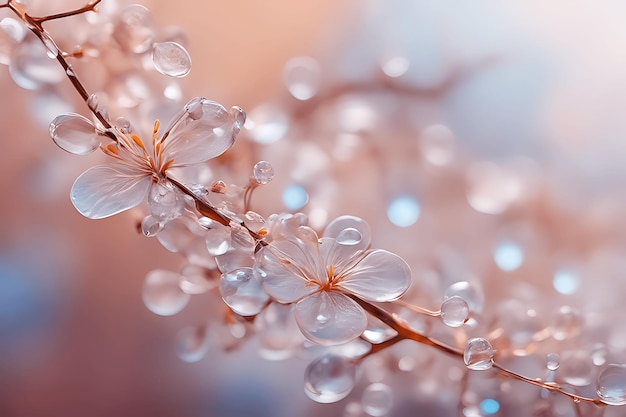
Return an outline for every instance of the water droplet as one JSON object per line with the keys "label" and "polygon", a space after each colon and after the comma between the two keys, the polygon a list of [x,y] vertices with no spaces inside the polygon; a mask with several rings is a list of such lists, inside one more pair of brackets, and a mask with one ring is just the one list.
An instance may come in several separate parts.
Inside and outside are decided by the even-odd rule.
{"label": "water droplet", "polygon": [[463,298],[468,304],[470,311],[480,313],[482,310],[484,302],[484,296],[480,287],[476,284],[470,283],[466,281],[460,281],[451,285],[446,291],[444,295],[444,300],[451,297],[456,296]]}
{"label": "water droplet", "polygon": [[201,327],[186,327],[179,331],[176,337],[175,346],[175,352],[180,359],[186,362],[196,362],[202,359],[206,354],[210,346],[208,334],[208,329],[203,326]]}
{"label": "water droplet", "polygon": [[80,155],[85,155],[93,152],[98,149],[101,143],[101,137],[96,131],[95,126],[86,118],[77,114],[70,113],[58,116],[54,119],[50,125],[49,130],[50,135],[57,146],[70,153]]}
{"label": "water droplet", "polygon": [[253,175],[256,182],[260,184],[266,184],[270,182],[273,178],[274,174],[274,170],[272,166],[269,162],[265,161],[260,161],[255,164],[253,171]]}
{"label": "water droplet", "polygon": [[208,230],[206,234],[206,245],[208,250],[211,255],[216,256],[225,254],[231,246],[231,236],[230,232],[227,228],[223,227],[218,227],[213,229]]}
{"label": "water droplet", "polygon": [[599,375],[597,383],[597,393],[601,401],[605,404],[619,406],[626,405],[626,366],[615,364],[609,364]]}
{"label": "water droplet", "polygon": [[43,87],[61,82],[65,77],[65,73],[57,63],[49,59],[47,55],[47,50],[41,42],[37,41],[35,42],[25,42],[17,45],[13,52],[9,65],[9,72],[14,82],[21,87],[28,90],[35,90]]}
{"label": "water droplet", "polygon": [[517,269],[521,266],[524,259],[524,254],[520,246],[510,241],[506,241],[499,244],[495,249],[493,253],[494,261],[499,268],[504,271],[512,271]]}
{"label": "water droplet", "polygon": [[549,353],[546,357],[546,368],[551,371],[554,371],[558,369],[560,365],[560,357],[561,356],[556,353]]}
{"label": "water droplet", "polygon": [[258,314],[263,308],[269,299],[269,296],[264,292],[260,283],[253,274],[253,268],[240,268],[222,275],[220,282],[220,292],[225,303],[235,312],[243,316],[252,316]]}
{"label": "water droplet", "polygon": [[353,246],[359,244],[362,240],[362,235],[357,229],[353,228],[346,228],[339,233],[336,238],[336,242],[341,245],[348,246]]}
{"label": "water droplet", "polygon": [[556,314],[552,318],[550,324],[550,330],[553,338],[560,341],[573,337],[579,334],[583,326],[583,318],[581,314],[578,310],[568,306],[562,306]]}
{"label": "water droplet", "polygon": [[167,182],[153,184],[149,192],[148,202],[152,216],[153,216],[162,221],[173,219],[181,215],[185,204],[184,197],[175,189],[171,183]]}
{"label": "water droplet", "polygon": [[489,341],[483,338],[473,338],[468,341],[464,353],[464,362],[469,369],[476,370],[483,370],[490,369],[493,364],[494,349]]}
{"label": "water droplet", "polygon": [[155,68],[162,74],[173,77],[184,77],[189,73],[192,65],[190,56],[186,49],[181,45],[175,42],[163,42],[159,43],[155,43],[153,47],[152,59]]}
{"label": "water droplet", "polygon": [[563,354],[559,370],[561,378],[567,383],[576,386],[585,386],[590,384],[592,380],[592,375],[594,370],[590,355],[585,351],[568,351]]}
{"label": "water droplet", "polygon": [[42,32],[41,35],[41,39],[43,43],[47,50],[47,54],[49,58],[54,59],[56,59],[59,53],[59,50],[54,41],[47,32]]}
{"label": "water droplet", "polygon": [[555,272],[553,279],[553,285],[556,291],[560,293],[560,294],[569,295],[576,293],[580,285],[580,277],[578,273],[574,270],[569,268],[561,268]]}
{"label": "water droplet", "polygon": [[93,92],[88,98],[86,102],[88,106],[92,112],[97,112],[99,109],[99,99],[97,94]]}
{"label": "water droplet", "polygon": [[164,316],[169,316],[179,313],[189,302],[190,296],[181,290],[179,284],[181,280],[181,276],[176,273],[164,270],[154,270],[147,275],[143,285],[142,296],[144,303],[149,310],[156,314]]}
{"label": "water droplet", "polygon": [[253,109],[250,114],[245,124],[246,129],[250,131],[251,138],[256,142],[262,144],[271,144],[283,138],[287,134],[289,120],[283,110],[270,104],[263,104]]}
{"label": "water droplet", "polygon": [[153,237],[162,229],[162,225],[159,219],[154,216],[151,215],[144,217],[141,223],[141,229],[144,236],[149,237]]}
{"label": "water droplet", "polygon": [[286,208],[292,211],[295,211],[301,209],[307,203],[308,199],[308,195],[305,189],[301,186],[296,184],[292,184],[284,189],[282,195],[283,202]]}
{"label": "water droplet", "polygon": [[427,161],[436,166],[443,166],[447,165],[453,161],[455,154],[454,139],[454,135],[450,129],[443,125],[436,124],[428,127],[423,130],[419,138],[419,148],[422,154]]}
{"label": "water droplet", "polygon": [[146,7],[136,4],[132,4],[123,9],[120,13],[113,32],[113,36],[123,49],[127,50],[136,54],[140,54],[148,51],[152,45],[156,32],[156,26],[150,12]]}
{"label": "water droplet", "polygon": [[391,389],[388,385],[381,383],[374,383],[365,388],[362,394],[361,403],[364,411],[369,415],[373,417],[379,417],[387,415],[391,410],[393,406],[393,393]]}
{"label": "water droplet", "polygon": [[452,296],[444,300],[441,306],[441,318],[444,323],[445,324],[450,327],[460,327],[468,320],[469,314],[469,307],[466,301],[461,296]]}
{"label": "water droplet", "polygon": [[390,221],[395,225],[399,227],[408,227],[414,224],[418,220],[420,213],[420,207],[416,199],[410,196],[399,196],[391,201],[387,209],[387,215]]}
{"label": "water droplet", "polygon": [[311,363],[307,368],[305,372],[305,392],[309,398],[320,403],[331,403],[336,402],[346,397],[354,387],[356,375],[356,368],[354,362],[343,357],[334,355],[324,355]]}
{"label": "water droplet", "polygon": [[302,101],[310,99],[318,92],[320,84],[320,76],[321,72],[319,64],[315,59],[308,57],[296,57],[289,60],[285,66],[283,74],[285,84],[290,94],[295,98]]}

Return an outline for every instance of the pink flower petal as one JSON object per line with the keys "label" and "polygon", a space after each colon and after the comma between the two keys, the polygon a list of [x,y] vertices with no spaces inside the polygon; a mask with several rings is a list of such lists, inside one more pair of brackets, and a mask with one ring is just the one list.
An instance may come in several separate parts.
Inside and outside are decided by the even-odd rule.
{"label": "pink flower petal", "polygon": [[139,205],[145,198],[152,183],[151,176],[143,175],[133,175],[120,166],[110,165],[99,165],[89,169],[79,176],[72,186],[71,194],[71,201],[78,211],[85,216],[92,219],[98,219],[108,217]]}
{"label": "pink flower petal", "polygon": [[355,229],[359,233],[361,237],[360,241],[349,245],[354,247],[354,249],[364,250],[368,248],[371,242],[371,231],[369,225],[362,219],[354,216],[347,215],[336,218],[328,224],[322,236],[337,239],[345,229]]}
{"label": "pink flower petal", "polygon": [[375,250],[370,252],[355,266],[350,271],[346,271],[345,279],[343,277],[338,286],[351,292],[366,300],[382,302],[394,300],[398,298],[409,288],[411,281],[411,274],[410,267],[400,256],[384,250]]}
{"label": "pink flower petal", "polygon": [[182,113],[174,119],[173,123],[162,139],[163,143],[163,155],[165,161],[174,159],[174,166],[183,166],[201,163],[218,156],[230,148],[245,119],[245,114],[240,108],[234,108],[229,112],[219,103],[202,98],[196,98],[189,102]]}
{"label": "pink flower petal", "polygon": [[354,301],[343,294],[332,291],[321,291],[303,299],[296,304],[295,311],[296,322],[306,338],[316,343],[324,345],[334,345],[348,342],[358,337],[365,329],[367,325],[367,317],[362,308]]}

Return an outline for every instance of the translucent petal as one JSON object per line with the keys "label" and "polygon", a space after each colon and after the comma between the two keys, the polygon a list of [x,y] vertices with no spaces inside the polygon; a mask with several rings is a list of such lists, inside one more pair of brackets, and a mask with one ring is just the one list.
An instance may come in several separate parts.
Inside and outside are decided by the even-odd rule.
{"label": "translucent petal", "polygon": [[342,234],[345,229],[354,229],[360,233],[361,237],[360,241],[358,243],[351,245],[356,249],[364,250],[368,248],[371,242],[371,231],[368,223],[362,219],[354,216],[347,215],[338,217],[329,223],[324,232],[322,237],[327,237],[336,238]]}
{"label": "translucent petal", "polygon": [[342,294],[337,292],[320,291],[303,299],[296,304],[295,315],[297,323],[305,337],[313,342],[325,345],[332,345],[344,343],[356,338],[364,331],[367,325],[367,318],[365,313],[356,302]]}
{"label": "translucent petal", "polygon": [[398,298],[409,288],[411,281],[411,273],[410,268],[406,262],[399,256],[384,250],[375,250],[367,254],[340,282],[339,286],[367,300],[381,302],[390,301]]}
{"label": "translucent petal", "polygon": [[152,182],[150,176],[133,176],[112,165],[99,165],[89,169],[79,176],[72,186],[71,195],[71,201],[78,211],[86,217],[93,219],[105,218],[139,205],[145,199]]}
{"label": "translucent petal", "polygon": [[304,278],[298,268],[294,265],[279,252],[272,247],[266,246],[257,253],[254,269],[255,273],[262,284],[264,290],[273,298],[281,303],[289,303],[294,302],[316,290],[318,285],[311,285],[310,281]]}
{"label": "translucent petal", "polygon": [[360,249],[355,245],[342,245],[338,243],[335,238],[324,237],[320,239],[319,250],[322,261],[326,267],[330,267],[332,265],[335,275],[340,275],[355,265],[363,255],[364,251]]}
{"label": "translucent petal", "polygon": [[185,48],[181,45],[175,42],[164,42],[160,43],[155,43],[153,46],[152,60],[155,67],[160,73],[173,77],[184,77],[190,72],[191,66],[191,57]]}
{"label": "translucent petal", "polygon": [[219,103],[202,98],[195,98],[188,103],[182,113],[175,118],[169,129],[162,137],[164,161],[174,159],[174,166],[184,166],[203,162],[220,155],[232,146],[236,136],[245,120],[245,114],[240,108],[233,108],[230,113]]}
{"label": "translucent petal", "polygon": [[51,123],[49,129],[50,135],[55,143],[64,150],[73,154],[82,155],[88,154],[94,152],[101,145],[101,138],[98,134],[94,125],[86,118],[77,114],[70,113],[58,116]]}

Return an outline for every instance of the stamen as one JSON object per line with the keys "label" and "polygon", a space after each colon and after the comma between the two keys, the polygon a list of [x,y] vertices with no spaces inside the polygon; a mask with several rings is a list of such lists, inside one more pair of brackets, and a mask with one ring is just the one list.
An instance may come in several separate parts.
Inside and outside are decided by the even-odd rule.
{"label": "stamen", "polygon": [[332,280],[333,276],[333,267],[331,264],[329,267],[328,273],[328,277],[329,281]]}
{"label": "stamen", "polygon": [[164,172],[173,165],[174,161],[175,160],[171,159],[166,162],[166,163],[162,165],[162,167],[160,171],[162,173]]}
{"label": "stamen", "polygon": [[131,136],[131,137],[136,144],[141,147],[144,151],[146,150],[144,145],[142,141],[138,136],[134,135]]}

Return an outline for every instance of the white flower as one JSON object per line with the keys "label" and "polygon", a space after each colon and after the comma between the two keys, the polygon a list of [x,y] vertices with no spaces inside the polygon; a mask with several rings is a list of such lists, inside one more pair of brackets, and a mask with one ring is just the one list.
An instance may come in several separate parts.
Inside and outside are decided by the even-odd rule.
{"label": "white flower", "polygon": [[[113,160],[108,163],[90,168],[77,178],[71,190],[71,200],[79,212],[88,218],[97,219],[110,216],[139,205],[146,197],[154,184],[167,185],[166,172],[173,168],[179,168],[201,163],[218,156],[231,147],[245,119],[245,112],[234,106],[230,112],[218,103],[201,98],[195,98],[188,103],[180,114],[174,118],[163,134],[159,137],[159,121],[155,123],[151,142],[145,142],[137,136],[129,133],[122,129],[116,128],[117,141],[106,146],[100,146],[101,150]],[[71,140],[76,141],[78,137],[93,142],[94,134],[85,134],[85,122],[78,120],[76,115],[70,116],[59,116],[66,119],[68,124],[81,125],[80,132],[75,131]],[[54,131],[63,131],[62,127],[56,120],[50,130],[56,143],[72,153],[72,151],[55,137]]]}
{"label": "white flower", "polygon": [[343,343],[358,337],[368,325],[365,311],[346,294],[351,294],[368,301],[381,302],[391,301],[400,297],[409,287],[411,280],[410,268],[402,258],[385,250],[369,250],[370,238],[369,226],[363,220],[350,216],[342,216],[330,223],[320,240],[312,229],[306,226],[298,226],[293,235],[278,239],[260,249],[256,256],[255,271],[267,293],[279,303],[288,304],[295,303],[295,315],[299,328],[308,339],[317,343],[328,345]]}

